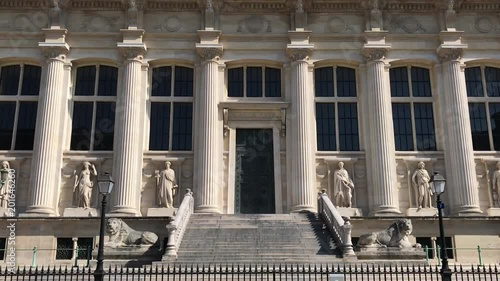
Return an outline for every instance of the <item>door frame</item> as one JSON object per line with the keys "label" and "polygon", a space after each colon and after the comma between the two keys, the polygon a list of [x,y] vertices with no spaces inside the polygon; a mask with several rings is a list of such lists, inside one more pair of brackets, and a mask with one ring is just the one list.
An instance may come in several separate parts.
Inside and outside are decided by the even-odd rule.
{"label": "door frame", "polygon": [[228,121],[229,133],[229,159],[228,172],[228,187],[227,214],[235,214],[235,192],[236,184],[235,186],[236,166],[236,129],[272,129],[273,133],[273,151],[274,173],[275,210],[276,215],[283,213],[281,178],[281,160],[280,153],[281,149],[280,145],[281,137],[280,135],[281,123],[277,121],[260,121],[254,120],[250,121]]}

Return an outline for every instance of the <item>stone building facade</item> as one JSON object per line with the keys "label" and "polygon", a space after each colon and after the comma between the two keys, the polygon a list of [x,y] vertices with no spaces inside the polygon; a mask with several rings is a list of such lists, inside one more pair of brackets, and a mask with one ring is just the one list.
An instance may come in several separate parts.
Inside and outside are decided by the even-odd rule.
{"label": "stone building facade", "polygon": [[[495,1],[432,1],[254,0],[141,0],[133,1],[111,0],[12,1],[0,0],[0,116],[1,124],[0,156],[15,172],[16,247],[20,248],[55,249],[59,238],[97,237],[98,218],[72,218],[64,216],[66,209],[77,207],[75,184],[85,161],[95,165],[98,174],[110,172],[116,182],[108,212],[111,216],[130,217],[131,223],[165,234],[165,220],[147,216],[148,209],[157,207],[156,172],[171,161],[180,189],[193,189],[197,213],[284,213],[316,210],[316,196],[323,188],[334,197],[334,173],[341,161],[355,184],[352,201],[353,237],[379,226],[381,221],[404,216],[414,217],[415,237],[435,241],[438,232],[434,208],[418,209],[417,194],[411,178],[419,162],[423,162],[430,175],[436,171],[447,177],[447,190],[444,195],[447,233],[455,248],[454,259],[465,262],[476,262],[475,247],[499,249],[500,190],[493,176],[500,158],[500,134],[496,125],[500,111],[500,4]],[[95,187],[90,199],[91,206],[98,209],[99,198]],[[48,263],[57,262],[54,250],[42,254]],[[483,256],[498,263],[498,256],[485,250]],[[19,251],[19,260],[30,261],[31,254]],[[8,237],[10,232],[3,227],[0,236]],[[181,196],[174,197],[174,205],[179,206]],[[8,225],[10,221],[5,217],[0,223]]]}

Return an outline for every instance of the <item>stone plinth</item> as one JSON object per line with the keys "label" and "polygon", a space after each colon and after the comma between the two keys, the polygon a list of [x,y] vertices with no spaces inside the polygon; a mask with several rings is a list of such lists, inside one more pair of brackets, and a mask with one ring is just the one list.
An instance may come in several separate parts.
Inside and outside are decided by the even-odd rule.
{"label": "stone plinth", "polygon": [[63,213],[63,217],[96,217],[99,215],[98,211],[94,208],[65,208]]}
{"label": "stone plinth", "polygon": [[[112,248],[104,246],[104,260],[115,260],[138,261],[157,261],[161,260],[162,253],[159,247],[159,242],[154,245],[149,245],[143,246],[139,245],[135,246],[128,246]],[[97,259],[97,249],[92,252],[93,259]]]}
{"label": "stone plinth", "polygon": [[406,212],[406,216],[415,217],[434,217],[438,215],[437,210],[436,208],[420,208],[422,209],[414,208],[408,208]]}
{"label": "stone plinth", "polygon": [[406,248],[404,249],[392,247],[382,248],[370,247],[368,248],[361,248],[356,253],[358,260],[387,260],[410,261],[414,261],[425,260],[426,256],[424,249],[420,248],[414,248],[410,249]]}
{"label": "stone plinth", "polygon": [[363,216],[362,210],[359,208],[354,208],[338,207],[337,210],[340,214],[341,216],[346,217],[358,217]]}
{"label": "stone plinth", "polygon": [[500,208],[489,208],[487,211],[487,215],[490,216],[500,216]]}
{"label": "stone plinth", "polygon": [[175,216],[177,212],[177,208],[149,208],[147,211],[147,217],[173,217]]}

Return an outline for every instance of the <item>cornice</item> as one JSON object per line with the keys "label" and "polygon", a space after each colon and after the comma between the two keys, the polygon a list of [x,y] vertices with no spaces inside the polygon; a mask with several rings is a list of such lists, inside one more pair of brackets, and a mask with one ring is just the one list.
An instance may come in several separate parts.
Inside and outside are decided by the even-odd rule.
{"label": "cornice", "polygon": [[35,9],[43,9],[49,7],[48,2],[50,1],[36,0],[0,0],[0,9],[26,9],[30,10]]}
{"label": "cornice", "polygon": [[145,6],[145,10],[149,10],[153,11],[158,10],[181,11],[188,11],[199,10],[201,7],[197,0],[178,0],[174,1],[168,0],[144,0],[147,1],[147,2]]}

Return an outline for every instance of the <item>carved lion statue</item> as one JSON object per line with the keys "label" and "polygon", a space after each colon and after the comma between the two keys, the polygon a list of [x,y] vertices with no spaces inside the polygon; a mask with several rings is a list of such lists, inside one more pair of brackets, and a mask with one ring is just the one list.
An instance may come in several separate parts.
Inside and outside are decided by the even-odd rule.
{"label": "carved lion statue", "polygon": [[412,245],[408,238],[412,231],[412,225],[411,220],[407,219],[399,219],[388,227],[386,230],[361,235],[358,241],[357,246],[361,248],[375,248],[386,247],[409,248],[421,248],[421,245],[419,244]]}
{"label": "carved lion statue", "polygon": [[154,233],[147,231],[142,232],[135,230],[131,228],[124,222],[118,218],[109,218],[107,221],[107,230],[109,234],[109,241],[105,246],[114,247],[140,245],[153,245],[158,240],[158,236]]}

